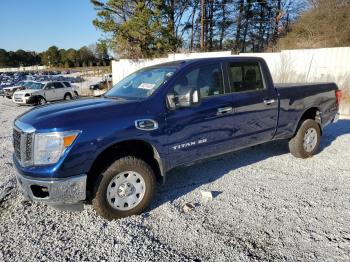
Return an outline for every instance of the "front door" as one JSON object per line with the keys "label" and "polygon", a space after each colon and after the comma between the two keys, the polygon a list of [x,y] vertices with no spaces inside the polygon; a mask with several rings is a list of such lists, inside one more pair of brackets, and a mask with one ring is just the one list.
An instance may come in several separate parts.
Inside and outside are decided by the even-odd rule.
{"label": "front door", "polygon": [[65,85],[64,87],[63,83],[59,82],[55,82],[54,84],[55,88],[55,95],[54,100],[62,100],[64,98],[65,92]]}
{"label": "front door", "polygon": [[221,152],[230,150],[230,142],[232,139],[232,129],[234,125],[233,104],[232,94],[225,94],[227,81],[224,81],[224,76],[221,63],[212,63],[208,64],[195,66],[178,78],[178,80],[174,85],[172,92],[180,94],[191,88],[195,87],[200,90],[200,103],[191,107],[178,108],[174,110],[169,110],[166,117],[167,121],[168,144],[170,159],[169,165],[171,167],[214,155]]}
{"label": "front door", "polygon": [[53,101],[55,100],[56,92],[55,88],[54,83],[50,82],[52,83],[48,83],[45,87],[45,89],[44,93],[46,101]]}

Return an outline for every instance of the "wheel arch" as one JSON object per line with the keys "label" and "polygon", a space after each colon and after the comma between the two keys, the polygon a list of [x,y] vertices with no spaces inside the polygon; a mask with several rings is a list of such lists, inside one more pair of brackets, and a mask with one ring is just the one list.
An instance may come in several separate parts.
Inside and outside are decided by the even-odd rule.
{"label": "wheel arch", "polygon": [[157,179],[165,181],[165,165],[161,158],[159,152],[154,145],[149,142],[143,140],[135,139],[130,140],[119,141],[103,149],[95,158],[88,172],[87,186],[87,190],[92,193],[93,186],[98,176],[115,161],[120,158],[126,156],[130,155],[139,158],[148,163],[151,167],[155,174]]}
{"label": "wheel arch", "polygon": [[69,91],[67,92],[65,92],[64,97],[64,98],[68,95],[72,98],[73,98],[73,94]]}
{"label": "wheel arch", "polygon": [[303,111],[303,112],[299,118],[298,122],[294,131],[294,135],[296,134],[303,122],[307,119],[311,119],[315,120],[318,124],[320,128],[321,134],[321,136],[323,131],[322,128],[322,113],[320,109],[318,107],[314,106],[315,107],[310,107]]}

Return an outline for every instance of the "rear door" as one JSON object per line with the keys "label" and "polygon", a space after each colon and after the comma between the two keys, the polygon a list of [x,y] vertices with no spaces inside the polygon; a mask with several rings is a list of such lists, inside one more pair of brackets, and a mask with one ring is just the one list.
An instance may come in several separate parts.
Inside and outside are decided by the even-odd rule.
{"label": "rear door", "polygon": [[216,62],[210,62],[205,64],[191,67],[184,74],[179,76],[170,93],[174,93],[181,94],[182,90],[187,90],[191,87],[197,87],[200,91],[201,100],[200,104],[189,107],[172,110],[168,110],[166,118],[167,122],[168,145],[170,157],[170,166],[174,166],[214,155],[222,152],[231,150],[232,133],[234,125],[233,104],[232,94],[225,94],[228,84],[224,79],[223,64]]}
{"label": "rear door", "polygon": [[272,139],[276,129],[278,117],[278,99],[276,89],[272,86],[268,86],[263,74],[262,65],[258,62],[237,62],[234,61],[226,63],[226,67],[230,86],[230,91],[232,95],[234,112],[233,117],[234,126],[233,127],[233,135],[232,148],[240,148],[262,143]]}

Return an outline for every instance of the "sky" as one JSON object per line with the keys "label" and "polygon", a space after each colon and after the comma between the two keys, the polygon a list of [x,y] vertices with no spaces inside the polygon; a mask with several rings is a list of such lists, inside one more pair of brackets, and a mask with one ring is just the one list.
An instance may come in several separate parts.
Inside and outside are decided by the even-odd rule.
{"label": "sky", "polygon": [[103,38],[103,34],[93,26],[92,21],[96,16],[96,12],[89,0],[0,0],[0,48],[10,51],[14,51],[21,49],[28,51],[35,51],[39,52],[47,50],[50,46],[55,45],[61,48],[73,48],[77,49],[85,45],[96,43],[98,39]]}

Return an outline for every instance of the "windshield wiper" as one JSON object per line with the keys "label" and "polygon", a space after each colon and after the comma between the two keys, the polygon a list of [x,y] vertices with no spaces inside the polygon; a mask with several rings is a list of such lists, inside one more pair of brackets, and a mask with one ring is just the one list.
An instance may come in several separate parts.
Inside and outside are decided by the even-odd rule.
{"label": "windshield wiper", "polygon": [[105,98],[108,98],[118,100],[127,100],[125,98],[118,96],[111,96],[101,95]]}

